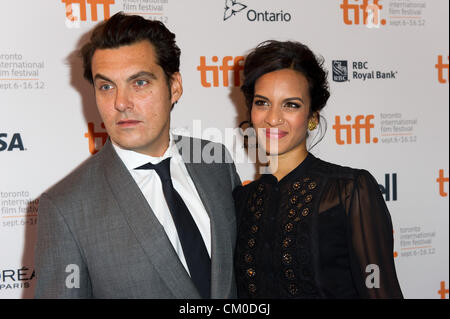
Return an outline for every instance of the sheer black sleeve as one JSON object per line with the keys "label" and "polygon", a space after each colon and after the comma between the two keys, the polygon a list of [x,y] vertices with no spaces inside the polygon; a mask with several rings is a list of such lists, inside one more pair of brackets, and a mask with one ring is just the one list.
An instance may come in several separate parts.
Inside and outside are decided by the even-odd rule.
{"label": "sheer black sleeve", "polygon": [[352,275],[355,284],[362,298],[403,298],[396,274],[393,253],[393,228],[390,215],[379,188],[378,184],[372,175],[364,170],[360,170],[353,186],[353,191],[351,196],[347,197],[347,201],[349,230],[349,241]]}

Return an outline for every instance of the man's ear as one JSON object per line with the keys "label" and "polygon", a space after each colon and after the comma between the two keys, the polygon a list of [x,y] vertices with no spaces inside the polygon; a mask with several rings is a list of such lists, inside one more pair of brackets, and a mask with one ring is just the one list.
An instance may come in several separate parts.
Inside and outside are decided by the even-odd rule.
{"label": "man's ear", "polygon": [[174,105],[181,97],[183,92],[182,79],[181,75],[178,71],[172,75],[170,83],[171,97],[171,104]]}

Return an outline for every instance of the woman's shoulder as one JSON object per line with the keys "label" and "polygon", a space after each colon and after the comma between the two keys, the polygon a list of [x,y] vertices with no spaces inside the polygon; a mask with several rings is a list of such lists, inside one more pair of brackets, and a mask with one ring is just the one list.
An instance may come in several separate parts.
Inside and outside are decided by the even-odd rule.
{"label": "woman's shoulder", "polygon": [[371,173],[367,169],[351,167],[328,162],[318,159],[313,167],[311,167],[311,173],[316,175],[318,181],[322,180],[324,184],[328,185],[327,189],[331,190],[336,189],[336,186],[343,192],[344,198],[353,194],[356,192],[361,196],[374,199],[375,194],[381,199],[381,195],[378,183]]}
{"label": "woman's shoulder", "polygon": [[356,168],[344,165],[342,165],[326,161],[316,157],[314,163],[311,167],[310,172],[317,175],[329,178],[336,179],[358,180],[363,179],[369,179],[373,178],[371,174],[367,169],[361,168]]}
{"label": "woman's shoulder", "polygon": [[259,179],[257,180],[245,182],[241,185],[237,186],[233,191],[233,196],[235,200],[245,197],[253,190],[256,188],[259,182]]}

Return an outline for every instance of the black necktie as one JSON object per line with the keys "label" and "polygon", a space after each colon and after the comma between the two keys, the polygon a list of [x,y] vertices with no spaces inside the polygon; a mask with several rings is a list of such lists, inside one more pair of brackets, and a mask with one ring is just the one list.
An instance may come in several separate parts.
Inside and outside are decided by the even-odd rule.
{"label": "black necktie", "polygon": [[148,163],[135,169],[154,169],[161,179],[163,192],[165,198],[174,222],[181,244],[191,277],[202,298],[210,298],[211,266],[211,261],[204,242],[199,230],[187,207],[179,194],[173,186],[170,173],[170,157],[157,164]]}

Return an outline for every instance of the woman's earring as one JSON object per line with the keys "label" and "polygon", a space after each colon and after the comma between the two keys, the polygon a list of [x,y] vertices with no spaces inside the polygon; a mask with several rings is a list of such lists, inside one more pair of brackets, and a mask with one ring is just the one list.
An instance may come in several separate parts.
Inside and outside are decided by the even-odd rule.
{"label": "woman's earring", "polygon": [[312,131],[316,129],[317,127],[317,123],[315,121],[311,120],[308,123],[308,130]]}

